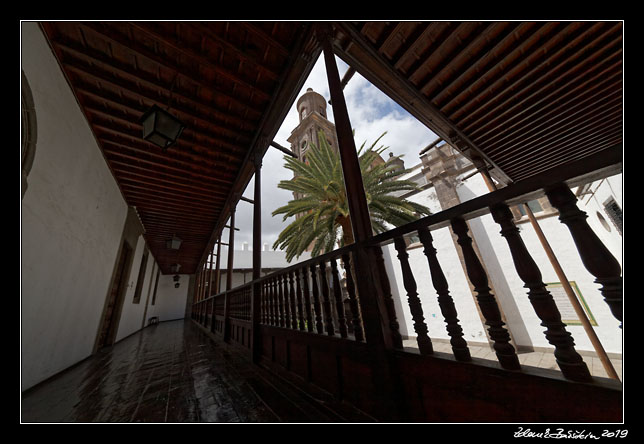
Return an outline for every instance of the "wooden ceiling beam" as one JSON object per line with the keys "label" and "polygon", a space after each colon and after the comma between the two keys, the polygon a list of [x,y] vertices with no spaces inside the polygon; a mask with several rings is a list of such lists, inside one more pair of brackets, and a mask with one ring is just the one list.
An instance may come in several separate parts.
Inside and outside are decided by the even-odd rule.
{"label": "wooden ceiling beam", "polygon": [[433,28],[431,22],[427,23],[420,23],[416,30],[412,32],[394,55],[392,55],[392,59],[395,69],[400,69],[403,62],[414,53],[420,44],[425,42],[429,37]]}
{"label": "wooden ceiling beam", "polygon": [[[100,93],[96,86],[93,87],[88,83],[81,87],[84,91],[88,91],[99,97],[103,94],[106,86],[110,86],[115,89],[123,91],[136,97],[144,103],[153,104],[161,104],[160,100],[156,99],[149,94],[144,94],[133,85],[128,85],[121,81],[116,80],[107,74],[99,73],[94,69],[83,67],[67,62],[65,67],[76,74],[81,80],[89,78],[95,82],[99,82],[103,87]],[[220,146],[228,151],[239,152],[243,152],[243,146],[231,143],[217,138],[215,148]],[[184,115],[191,116],[192,112],[176,105],[170,109],[179,111]],[[138,122],[138,120],[151,105],[146,104],[140,114],[133,123]],[[109,97],[111,93],[104,93]],[[197,131],[190,127],[189,130]],[[93,92],[91,88],[94,88]]]}
{"label": "wooden ceiling beam", "polygon": [[[89,64],[95,71],[97,65],[107,67],[110,73],[103,76],[103,81],[114,83],[120,88],[133,92],[143,85],[160,95],[153,101],[165,107],[170,98],[171,82],[162,85],[159,79],[139,71],[133,74],[133,66],[118,62],[101,53],[94,50],[85,49],[72,42],[54,41],[53,45],[60,50],[72,56],[78,61],[84,61],[85,70]],[[261,115],[261,110],[253,105],[244,102],[212,87],[191,79],[192,83],[198,84],[202,88],[212,90],[214,95],[224,98],[245,111],[244,115],[236,115],[233,110],[221,108],[211,103],[206,103],[202,101],[197,101],[194,95],[189,96],[175,89],[171,96],[193,104],[207,108],[223,116],[231,114],[242,121],[259,119]],[[72,65],[70,56],[62,59],[64,65]],[[123,85],[123,80],[116,80],[125,78],[132,82],[131,86]],[[76,66],[82,68],[77,62]],[[118,77],[113,74],[118,73]]]}
{"label": "wooden ceiling beam", "polygon": [[178,190],[173,187],[166,186],[161,183],[147,179],[143,179],[139,177],[133,177],[123,174],[119,174],[119,182],[129,186],[137,184],[137,186],[142,188],[147,186],[152,194],[157,193],[171,196],[175,196],[180,200],[190,204],[194,202],[202,205],[209,210],[214,208],[225,199],[225,196],[209,196],[197,195]]}
{"label": "wooden ceiling beam", "polygon": [[[219,152],[218,154],[224,159],[215,158],[207,154],[212,151],[203,145],[189,142],[194,138],[189,135],[191,131],[185,131],[186,137],[182,132],[182,137],[176,142],[170,150],[163,153],[163,156],[169,156],[194,162],[198,162],[204,165],[216,168],[220,168],[228,165],[232,162],[239,162],[241,158],[231,155]],[[133,122],[127,119],[127,116],[121,117],[86,104],[83,108],[93,116],[88,119],[98,127],[106,128],[110,128],[115,132],[124,134],[132,138],[136,138],[140,139],[141,145],[150,145],[146,152],[160,151],[161,148],[142,139],[142,126],[137,121]],[[197,153],[194,148],[196,145],[202,149]]]}
{"label": "wooden ceiling beam", "polygon": [[[512,71],[503,76],[493,85],[496,92],[493,98],[475,107],[470,108],[470,112],[466,113],[462,119],[456,119],[466,132],[481,125],[484,120],[488,125],[501,113],[507,110],[511,105],[515,103],[516,91],[529,91],[538,88],[548,81],[552,83],[551,77],[560,69],[569,63],[571,57],[590,57],[592,53],[588,40],[597,30],[600,24],[582,24],[577,23],[569,25],[575,29],[566,29],[549,41],[543,49],[536,50],[527,55],[521,64]],[[545,76],[546,69],[550,74]],[[570,50],[574,53],[566,55]],[[473,102],[478,97],[472,97]],[[607,30],[606,35],[611,31]]]}
{"label": "wooden ceiling beam", "polygon": [[182,195],[172,191],[167,191],[158,187],[142,184],[133,179],[121,178],[120,182],[125,192],[132,195],[137,195],[158,203],[164,203],[172,204],[172,208],[176,209],[180,208],[192,211],[203,212],[203,214],[210,214],[218,211],[220,205],[215,201],[206,201]]}
{"label": "wooden ceiling beam", "polygon": [[[129,98],[125,95],[118,95],[106,89],[96,90],[88,83],[83,82],[74,89],[83,96],[84,103],[94,103],[95,108],[99,103],[105,108],[109,108],[112,113],[119,112],[124,115],[131,116],[131,121],[136,122],[147,109],[141,106],[142,103],[141,98],[137,99],[133,99]],[[222,140],[239,150],[238,143],[248,143],[251,139],[251,133],[247,132],[206,119],[194,112],[186,110],[183,106],[178,107],[174,106],[172,110],[180,120],[186,121],[189,119],[199,122],[207,128],[186,128],[196,132],[203,133],[208,137],[215,139],[223,138]]]}
{"label": "wooden ceiling beam", "polygon": [[266,43],[283,57],[287,58],[291,55],[289,49],[285,47],[271,35],[266,34],[266,32],[260,28],[247,22],[233,22],[234,25],[240,25],[248,32],[258,37]]}
{"label": "wooden ceiling beam", "polygon": [[[165,152],[159,147],[144,141],[140,138],[140,134],[134,130],[127,130],[123,128],[116,128],[112,122],[102,122],[95,119],[92,123],[97,133],[97,138],[118,144],[123,148],[161,161],[161,164],[176,165],[180,165],[187,168],[184,172],[195,171],[200,171],[207,174],[217,174],[216,180],[222,183],[229,183],[228,179],[231,175],[227,173],[225,167],[230,165],[233,159],[227,159],[220,162],[209,160],[200,156],[192,155],[181,144],[177,143],[171,148]],[[107,137],[102,133],[107,133],[116,136],[119,140]]]}
{"label": "wooden ceiling beam", "polygon": [[600,83],[585,88],[579,94],[564,100],[558,100],[546,111],[534,116],[526,116],[522,125],[517,125],[492,140],[486,145],[489,153],[499,155],[508,150],[508,144],[515,142],[520,138],[522,145],[527,145],[532,139],[546,137],[558,127],[567,123],[585,119],[604,108],[621,109],[621,99],[622,89],[620,85],[613,82],[616,77],[621,77],[621,72],[617,71],[612,75],[602,75]]}
{"label": "wooden ceiling beam", "polygon": [[[146,34],[156,40],[189,58],[190,58],[211,69],[219,75],[225,78],[233,83],[249,90],[251,94],[257,95],[261,100],[266,101],[270,99],[270,95],[261,89],[245,81],[239,77],[225,69],[221,66],[202,56],[192,49],[175,41],[170,40],[166,35],[159,32],[152,28],[151,22],[131,22],[132,27]],[[136,52],[157,63],[167,63],[166,59],[159,60],[159,58],[131,42],[129,48],[136,48]],[[179,67],[175,67],[175,71],[179,71],[186,68]]]}
{"label": "wooden ceiling beam", "polygon": [[[497,135],[500,127],[507,131],[518,119],[523,119],[536,109],[537,113],[542,112],[543,107],[537,108],[537,105],[547,105],[552,100],[560,100],[573,92],[577,92],[587,87],[591,80],[601,77],[602,73],[614,67],[621,68],[621,48],[618,37],[612,41],[610,46],[606,46],[600,51],[595,52],[587,51],[579,51],[575,53],[581,58],[577,59],[575,64],[570,63],[569,58],[557,65],[551,66],[548,76],[540,76],[538,81],[532,83],[521,91],[521,94],[516,94],[510,97],[502,104],[496,107],[493,115],[487,114],[483,124],[481,119],[476,120],[482,124],[475,128],[468,125],[470,135],[477,140],[482,140]],[[508,104],[507,108],[499,109],[503,104]],[[612,65],[604,69],[605,64],[613,63]],[[597,74],[597,70],[602,70]]]}
{"label": "wooden ceiling beam", "polygon": [[116,159],[109,159],[110,164],[115,172],[125,172],[129,174],[137,174],[146,177],[150,177],[168,184],[173,184],[182,189],[192,190],[197,193],[202,193],[207,195],[218,194],[224,195],[226,193],[220,189],[217,184],[209,183],[198,180],[194,180],[184,175],[177,175],[166,172],[162,172],[157,169],[136,165],[130,162],[126,162]]}
{"label": "wooden ceiling beam", "polygon": [[279,79],[279,75],[270,68],[258,61],[253,57],[244,52],[237,47],[229,43],[223,38],[213,32],[211,28],[201,23],[195,22],[187,22],[186,25],[190,26],[204,35],[204,37],[210,40],[222,50],[234,53],[238,57],[246,64],[250,65],[251,69],[259,72],[273,81],[277,81]]}
{"label": "wooden ceiling beam", "polygon": [[210,174],[204,174],[193,170],[195,169],[188,170],[168,164],[156,162],[142,157],[129,154],[122,152],[123,148],[130,150],[131,146],[105,139],[100,139],[103,145],[103,149],[109,157],[109,155],[127,159],[136,163],[146,164],[156,168],[166,169],[184,175],[188,174],[191,178],[207,180],[220,184],[226,187],[230,187],[230,182],[226,180],[223,180]]}
{"label": "wooden ceiling beam", "polygon": [[168,188],[175,189],[187,195],[199,196],[209,198],[213,196],[224,196],[227,194],[219,190],[200,187],[179,182],[174,180],[170,180],[165,177],[161,177],[155,170],[145,170],[145,174],[134,172],[123,166],[124,162],[117,163],[112,161],[113,167],[113,171],[120,177],[128,177],[126,176],[137,178],[143,183],[149,180],[151,184],[158,183],[165,184]]}
{"label": "wooden ceiling beam", "polygon": [[[464,54],[469,55],[475,52],[475,48],[484,42],[489,40],[489,35],[495,27],[499,27],[502,25],[496,21],[491,23],[480,24],[477,28],[471,31],[469,35],[462,40],[460,45],[457,46],[445,55],[441,63],[430,70],[425,66],[428,64],[423,64],[424,72],[420,72],[421,76],[414,82],[417,86],[421,93],[429,97],[431,94],[430,86],[436,83],[437,79],[452,69],[457,70],[453,67]],[[410,80],[414,77],[410,75]]]}
{"label": "wooden ceiling beam", "polygon": [[[455,94],[464,89],[468,79],[474,81],[481,75],[480,71],[490,64],[496,65],[495,61],[499,62],[505,60],[508,53],[522,42],[517,36],[517,30],[529,31],[537,23],[526,23],[510,22],[507,27],[503,28],[493,38],[485,37],[484,39],[485,43],[476,53],[468,56],[466,62],[453,71],[457,74],[446,82],[442,82],[438,80],[440,73],[421,88],[421,91],[429,97],[431,101],[439,107],[441,102],[447,97],[451,97]],[[461,87],[456,86],[460,81]],[[452,66],[452,62],[447,66]],[[439,91],[435,90],[440,87]],[[455,89],[457,91],[449,91]]]}
{"label": "wooden ceiling beam", "polygon": [[482,71],[473,76],[470,81],[466,81],[451,94],[451,96],[444,99],[437,97],[435,99],[442,112],[452,119],[456,118],[455,111],[458,107],[468,103],[462,96],[475,96],[477,99],[473,103],[478,103],[478,98],[482,96],[489,88],[484,85],[492,85],[504,76],[504,74],[524,65],[524,54],[537,51],[532,48],[542,48],[544,43],[550,40],[550,34],[558,28],[561,30],[567,26],[566,24],[547,22],[549,23],[536,23],[538,28],[532,31],[527,39],[518,39],[516,44],[511,47],[504,55],[502,63],[497,63]]}

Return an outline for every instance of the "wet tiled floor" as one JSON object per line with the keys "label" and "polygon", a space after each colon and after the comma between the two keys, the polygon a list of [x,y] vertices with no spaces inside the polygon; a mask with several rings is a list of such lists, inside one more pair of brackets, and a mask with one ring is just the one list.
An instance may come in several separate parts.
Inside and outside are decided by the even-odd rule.
{"label": "wet tiled floor", "polygon": [[213,340],[191,322],[173,321],[146,328],[23,394],[22,407],[22,422],[298,422],[340,422],[348,419],[320,406],[295,389],[257,366],[250,365],[247,359],[230,346]]}

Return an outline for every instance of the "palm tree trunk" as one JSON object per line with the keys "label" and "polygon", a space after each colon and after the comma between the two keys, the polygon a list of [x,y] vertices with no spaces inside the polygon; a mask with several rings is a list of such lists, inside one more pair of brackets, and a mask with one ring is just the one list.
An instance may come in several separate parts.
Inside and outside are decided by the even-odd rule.
{"label": "palm tree trunk", "polygon": [[342,228],[343,236],[343,241],[345,246],[354,243],[353,232],[352,233],[351,221],[350,216],[339,216],[336,220]]}

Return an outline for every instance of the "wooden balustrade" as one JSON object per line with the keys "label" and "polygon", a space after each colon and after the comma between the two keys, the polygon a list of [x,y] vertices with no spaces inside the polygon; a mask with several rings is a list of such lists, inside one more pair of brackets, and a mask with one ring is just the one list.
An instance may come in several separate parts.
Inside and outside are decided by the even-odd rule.
{"label": "wooden balustrade", "polygon": [[[381,310],[386,314],[382,332],[391,336],[390,348],[402,349],[402,340],[381,247],[392,242],[396,250],[421,355],[432,354],[432,345],[422,308],[423,294],[419,294],[417,280],[431,278],[450,343],[456,361],[471,361],[471,356],[446,279],[433,244],[432,231],[450,225],[463,256],[466,274],[472,285],[499,362],[504,369],[522,370],[508,332],[501,318],[497,300],[488,286],[488,278],[472,245],[466,220],[491,213],[510,249],[517,273],[525,284],[528,299],[545,329],[545,337],[554,347],[554,354],[563,375],[573,381],[591,381],[587,367],[575,349],[573,337],[566,329],[552,296],[546,289],[539,270],[524,244],[507,206],[536,196],[542,185],[553,206],[559,210],[561,222],[568,227],[585,266],[594,276],[606,301],[617,319],[622,320],[622,282],[620,266],[585,222],[586,216],[576,205],[576,199],[566,184],[561,184],[572,174],[563,167],[549,173],[549,177],[535,177],[468,201],[446,210],[335,251],[287,268],[253,281],[260,284],[260,324],[330,338],[365,342],[365,322],[371,321],[362,318],[361,296],[358,291],[352,261],[355,254],[370,252],[377,277],[375,284],[382,296]],[[212,331],[220,331],[217,326],[229,318],[247,321],[251,319],[250,307],[251,283],[242,287],[196,301],[193,306],[192,318],[197,322],[209,325]],[[418,234],[429,269],[429,275],[413,275],[404,236]],[[577,167],[577,172],[594,167],[591,163]],[[343,279],[337,260],[341,259],[345,274]],[[568,184],[582,183],[582,179],[573,179]]]}

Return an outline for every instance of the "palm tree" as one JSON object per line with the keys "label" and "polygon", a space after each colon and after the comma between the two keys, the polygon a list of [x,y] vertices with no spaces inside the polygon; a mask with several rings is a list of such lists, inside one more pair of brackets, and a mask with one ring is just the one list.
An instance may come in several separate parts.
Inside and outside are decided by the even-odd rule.
{"label": "palm tree", "polygon": [[[299,257],[312,244],[312,256],[332,251],[337,243],[341,246],[347,245],[354,242],[339,153],[333,150],[321,131],[318,137],[318,145],[312,144],[307,153],[306,162],[285,155],[285,167],[293,171],[294,177],[289,180],[282,180],[277,187],[295,192],[295,198],[273,212],[273,216],[283,213],[283,220],[293,216],[298,216],[279,235],[273,246],[286,251],[286,257],[289,262],[295,257]],[[409,170],[396,170],[389,164],[376,161],[381,153],[389,147],[374,148],[385,132],[368,148],[364,151],[365,141],[357,152],[373,230],[377,234],[388,230],[387,224],[398,226],[415,220],[421,216],[430,214],[429,208],[393,195],[394,192],[418,190],[418,186],[412,181],[398,179]]]}

